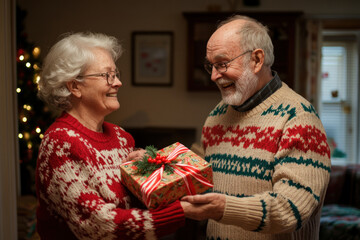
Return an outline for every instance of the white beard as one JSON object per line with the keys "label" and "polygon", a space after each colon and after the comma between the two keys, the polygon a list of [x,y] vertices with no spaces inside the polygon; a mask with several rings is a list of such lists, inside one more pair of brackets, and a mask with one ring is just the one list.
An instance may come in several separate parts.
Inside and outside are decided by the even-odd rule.
{"label": "white beard", "polygon": [[220,90],[222,95],[222,98],[225,104],[237,106],[241,105],[255,93],[259,80],[258,76],[252,73],[249,67],[246,67],[245,69],[234,83],[235,87],[234,91],[228,91],[223,89],[219,87]]}

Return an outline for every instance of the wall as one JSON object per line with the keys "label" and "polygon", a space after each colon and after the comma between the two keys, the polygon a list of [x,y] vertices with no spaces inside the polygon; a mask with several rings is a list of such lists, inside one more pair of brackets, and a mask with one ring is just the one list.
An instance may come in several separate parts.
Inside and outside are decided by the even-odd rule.
{"label": "wall", "polygon": [[[220,99],[220,94],[216,92],[187,92],[186,87],[186,22],[181,13],[188,11],[206,11],[209,5],[218,5],[224,11],[230,11],[229,1],[213,0],[155,0],[151,1],[141,0],[126,0],[118,1],[104,0],[100,1],[90,0],[80,0],[76,1],[70,0],[54,0],[50,1],[44,0],[31,1],[27,0],[18,0],[18,4],[24,9],[28,11],[28,16],[26,20],[26,27],[30,41],[36,42],[42,49],[45,54],[49,47],[54,44],[60,34],[71,31],[87,31],[102,32],[116,37],[122,40],[123,45],[126,51],[117,64],[122,73],[124,86],[119,90],[119,100],[122,108],[107,117],[107,120],[125,127],[163,126],[168,127],[193,127],[197,129],[197,139],[199,139],[202,125],[207,115]],[[131,31],[155,31],[157,30],[174,31],[174,85],[170,87],[135,87],[131,85]],[[339,16],[360,15],[360,0],[343,0],[340,5],[338,0],[306,0],[302,1],[288,0],[260,0],[260,7],[244,7],[241,0],[237,6],[236,10],[273,11],[302,11],[307,15],[332,15]]]}
{"label": "wall", "polygon": [[16,125],[17,121],[16,113],[15,82],[13,79],[15,79],[15,58],[13,54],[15,51],[15,35],[14,30],[15,10],[15,5],[13,1],[9,0],[0,0],[0,240],[17,239],[16,199],[17,195],[17,168],[18,164],[17,160],[17,138],[15,133],[17,128]]}

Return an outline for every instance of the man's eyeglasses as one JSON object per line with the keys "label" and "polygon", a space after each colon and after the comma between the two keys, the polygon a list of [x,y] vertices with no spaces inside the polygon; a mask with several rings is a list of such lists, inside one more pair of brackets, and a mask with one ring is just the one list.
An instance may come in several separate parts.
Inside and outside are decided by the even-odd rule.
{"label": "man's eyeglasses", "polygon": [[101,77],[105,78],[108,84],[111,85],[115,82],[115,78],[118,78],[120,81],[120,72],[116,69],[115,71],[111,71],[103,73],[99,73],[86,75],[81,75],[77,76],[77,79],[81,79],[87,77]]}
{"label": "man's eyeglasses", "polygon": [[246,51],[234,58],[230,60],[225,62],[221,62],[213,63],[213,64],[209,62],[205,62],[204,65],[205,70],[210,74],[212,74],[213,66],[219,73],[223,73],[226,72],[229,66],[229,62],[230,63],[236,59],[246,54],[247,53],[251,52],[254,50],[250,50]]}

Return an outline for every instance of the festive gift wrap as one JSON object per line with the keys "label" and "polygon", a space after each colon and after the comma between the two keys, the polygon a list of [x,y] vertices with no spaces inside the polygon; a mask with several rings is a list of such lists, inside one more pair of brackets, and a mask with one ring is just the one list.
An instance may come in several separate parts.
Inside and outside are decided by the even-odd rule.
{"label": "festive gift wrap", "polygon": [[158,151],[154,148],[150,146],[146,148],[146,153],[143,160],[127,162],[121,165],[121,176],[123,184],[150,209],[154,209],[175,201],[185,195],[192,195],[202,193],[213,187],[212,182],[212,169],[210,164],[180,143],[177,142]]}

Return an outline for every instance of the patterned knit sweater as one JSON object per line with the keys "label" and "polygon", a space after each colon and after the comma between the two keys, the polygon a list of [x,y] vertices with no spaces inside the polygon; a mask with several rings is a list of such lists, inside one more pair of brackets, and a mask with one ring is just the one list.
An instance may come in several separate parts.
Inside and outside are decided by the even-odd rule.
{"label": "patterned knit sweater", "polygon": [[175,231],[185,223],[184,213],[179,201],[174,203],[163,209],[151,211],[133,207],[141,207],[140,202],[130,195],[121,183],[119,163],[133,150],[134,142],[132,136],[116,125],[104,122],[103,127],[103,133],[94,132],[81,125],[77,120],[67,113],[63,113],[48,129],[42,141],[39,152],[36,174],[36,184],[39,201],[37,212],[37,226],[39,234],[43,240],[72,239],[151,239],[168,234]]}
{"label": "patterned knit sweater", "polygon": [[278,239],[296,239],[307,240],[318,239],[320,213],[329,179],[330,169],[330,153],[324,129],[318,115],[311,104],[283,83],[282,87],[260,104],[251,110],[244,112],[235,111],[232,107],[220,102],[209,115],[204,126],[202,136],[202,142],[205,152],[205,159],[212,163],[214,174],[214,192],[226,194],[226,204],[223,218],[218,222],[210,220],[207,229],[207,239],[216,240],[223,239],[247,239],[251,240]]}

